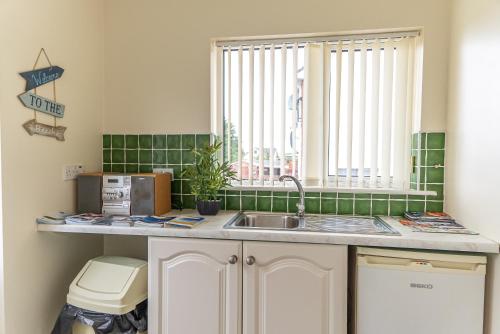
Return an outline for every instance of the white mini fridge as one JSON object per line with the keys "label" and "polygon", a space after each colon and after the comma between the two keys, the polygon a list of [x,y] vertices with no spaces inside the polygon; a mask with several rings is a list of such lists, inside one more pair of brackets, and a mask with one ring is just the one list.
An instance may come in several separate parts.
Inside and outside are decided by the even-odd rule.
{"label": "white mini fridge", "polygon": [[472,255],[442,252],[428,252],[373,248],[358,247],[357,251],[355,301],[355,330],[357,334],[483,334],[483,321],[486,257],[481,255]]}

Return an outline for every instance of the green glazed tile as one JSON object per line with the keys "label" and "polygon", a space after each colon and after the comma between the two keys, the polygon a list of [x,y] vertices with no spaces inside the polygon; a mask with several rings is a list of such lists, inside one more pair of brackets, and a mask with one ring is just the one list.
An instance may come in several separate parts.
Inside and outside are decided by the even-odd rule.
{"label": "green glazed tile", "polygon": [[152,135],[139,135],[139,148],[146,149],[151,149],[152,147]]}
{"label": "green glazed tile", "polygon": [[317,192],[306,192],[305,195],[305,197],[314,198],[319,198],[321,197],[321,193]]}
{"label": "green glazed tile", "polygon": [[226,210],[241,210],[240,200],[240,196],[226,196]]}
{"label": "green glazed tile", "polygon": [[182,193],[185,194],[191,194],[191,181],[187,180],[183,180],[182,183]]}
{"label": "green glazed tile", "polygon": [[183,193],[182,197],[183,207],[187,209],[195,209],[196,207],[195,196],[191,195],[184,195]]}
{"label": "green glazed tile", "polygon": [[172,195],[172,205],[174,209],[182,210],[183,209],[182,200],[182,196],[180,195]]}
{"label": "green glazed tile", "polygon": [[443,133],[428,133],[427,136],[427,149],[444,149],[445,147],[445,134]]}
{"label": "green glazed tile", "polygon": [[104,149],[103,152],[103,163],[111,163],[111,150],[108,149]]}
{"label": "green glazed tile", "polygon": [[157,149],[153,150],[153,163],[156,164],[166,164],[167,162],[166,155],[166,151],[164,150],[155,150]]}
{"label": "green glazed tile", "polygon": [[270,191],[257,191],[257,195],[258,197],[267,196],[271,196],[272,194],[272,192]]}
{"label": "green glazed tile", "polygon": [[425,133],[420,133],[420,140],[421,144],[420,148],[423,149],[427,148],[426,147],[427,138],[427,134]]}
{"label": "green glazed tile", "polygon": [[241,195],[241,191],[237,190],[227,190],[226,192],[226,196],[239,196]]}
{"label": "green glazed tile", "polygon": [[198,148],[202,148],[207,146],[210,145],[210,135],[208,134],[199,134],[197,135],[196,136],[196,147]]}
{"label": "green glazed tile", "polygon": [[427,164],[426,160],[427,158],[427,152],[429,151],[423,151],[425,150],[421,151],[420,156],[420,160],[417,160],[417,165],[421,164],[419,165],[421,166],[426,166]]}
{"label": "green glazed tile", "polygon": [[180,149],[181,147],[181,135],[167,135],[167,149]]}
{"label": "green glazed tile", "polygon": [[324,198],[324,196],[321,200],[321,213],[324,214],[336,214],[337,212],[337,210],[336,199],[330,198]]}
{"label": "green glazed tile", "polygon": [[353,202],[355,202],[351,199],[343,199],[339,198],[337,201],[337,211],[339,215],[353,214]]}
{"label": "green glazed tile", "polygon": [[372,194],[372,199],[383,199],[387,200],[389,199],[389,195],[387,194]]}
{"label": "green glazed tile", "polygon": [[404,195],[391,194],[390,197],[391,200],[405,200],[408,198],[406,197],[408,196]]}
{"label": "green glazed tile", "polygon": [[172,190],[171,188],[172,193],[179,194],[183,193],[182,192],[182,181],[180,180],[174,180],[172,183]]}
{"label": "green glazed tile", "polygon": [[244,196],[256,196],[256,191],[241,191],[241,195]]}
{"label": "green glazed tile", "polygon": [[123,149],[125,145],[124,144],[124,135],[112,135],[111,138],[112,148],[115,149]]}
{"label": "green glazed tile", "polygon": [[138,150],[127,150],[125,152],[126,156],[125,156],[127,164],[128,163],[138,163],[138,159],[139,155]]}
{"label": "green glazed tile", "polygon": [[124,150],[112,150],[112,163],[124,163],[125,155]]}
{"label": "green glazed tile", "polygon": [[417,173],[411,173],[410,178],[410,182],[412,183],[416,183],[417,181]]}
{"label": "green glazed tile", "polygon": [[139,161],[141,164],[144,163],[148,164],[152,163],[152,151],[150,150],[140,150],[139,153]]}
{"label": "green glazed tile", "polygon": [[103,148],[111,148],[111,135],[105,134],[103,136],[103,142],[102,140]]}
{"label": "green glazed tile", "polygon": [[323,198],[336,199],[337,197],[337,193],[335,192],[325,192],[321,193],[321,198]]}
{"label": "green glazed tile", "polygon": [[386,200],[372,200],[372,215],[383,216],[387,216],[389,212],[389,202]]}
{"label": "green glazed tile", "polygon": [[181,179],[182,167],[181,165],[169,165],[171,164],[167,165],[167,168],[172,168],[173,170],[174,176],[173,174],[173,179]]}
{"label": "green glazed tile", "polygon": [[114,173],[124,173],[125,171],[125,165],[123,164],[112,164],[111,172],[112,171]]}
{"label": "green glazed tile", "polygon": [[367,216],[371,214],[371,201],[369,200],[364,199],[358,200],[356,199],[354,203],[354,214],[358,215]]}
{"label": "green glazed tile", "polygon": [[111,164],[103,164],[103,172],[111,172]]}
{"label": "green glazed tile", "polygon": [[429,150],[428,152],[427,150],[427,155],[426,166],[443,165],[444,165],[444,150]]}
{"label": "green glazed tile", "polygon": [[417,183],[413,182],[411,182],[410,185],[410,189],[415,190],[417,190]]}
{"label": "green glazed tile", "polygon": [[142,173],[152,173],[153,169],[152,171],[152,165],[150,164],[141,164],[139,167],[139,172]]}
{"label": "green glazed tile", "polygon": [[182,135],[182,149],[187,149],[191,150],[191,149],[195,148],[195,135],[187,134],[186,135]]}
{"label": "green glazed tile", "polygon": [[300,196],[299,192],[295,191],[290,191],[292,192],[288,192],[288,197],[293,198],[299,198]]}
{"label": "green glazed tile", "polygon": [[419,134],[417,133],[413,133],[412,136],[412,149],[417,149],[418,147],[418,142]]}
{"label": "green glazed tile", "polygon": [[408,211],[421,212],[423,212],[425,209],[425,201],[409,201],[408,204]]}
{"label": "green glazed tile", "polygon": [[305,204],[306,212],[309,213],[317,214],[321,213],[321,202],[320,198],[306,198],[305,200]]}
{"label": "green glazed tile", "polygon": [[420,184],[424,184],[426,182],[425,177],[426,179],[426,168],[420,168]]}
{"label": "green glazed tile", "polygon": [[167,153],[167,158],[168,164],[181,164],[182,160],[181,159],[181,151],[179,150],[168,150]]}
{"label": "green glazed tile", "polygon": [[441,201],[426,201],[426,211],[443,212],[443,202]]}
{"label": "green glazed tile", "polygon": [[153,169],[155,169],[159,168],[163,169],[167,168],[167,165],[165,164],[153,164]]}
{"label": "green glazed tile", "polygon": [[284,197],[286,198],[288,194],[287,192],[273,192],[272,195],[274,197]]}
{"label": "green glazed tile", "polygon": [[260,211],[267,212],[271,211],[271,207],[272,199],[271,197],[257,197],[257,211]]}
{"label": "green glazed tile", "polygon": [[371,198],[371,194],[367,193],[356,193],[355,195],[355,199],[369,199]]}
{"label": "green glazed tile", "polygon": [[225,196],[218,196],[217,199],[221,201],[221,210],[226,210],[226,201]]}
{"label": "green glazed tile", "polygon": [[341,199],[339,198],[347,199],[354,198],[354,194],[352,193],[338,193],[338,198]]}
{"label": "green glazed tile", "polygon": [[[298,210],[297,205],[299,203],[300,199],[296,197],[289,197],[288,200],[288,207],[287,212],[289,213],[293,213],[293,214],[297,213]],[[307,213],[307,210],[306,211]]]}
{"label": "green glazed tile", "polygon": [[189,150],[182,150],[182,163],[185,164],[193,164],[195,161],[195,157],[193,152]]}
{"label": "green glazed tile", "polygon": [[272,199],[272,211],[275,212],[287,212],[287,200],[286,198],[274,197]]}
{"label": "green glazed tile", "polygon": [[391,199],[390,204],[390,212],[389,212],[391,216],[402,216],[404,212],[405,210],[406,212],[406,201],[392,201]]}
{"label": "green glazed tile", "polygon": [[166,149],[167,147],[166,139],[166,135],[162,135],[158,134],[157,135],[153,135],[153,148],[156,149]]}
{"label": "green glazed tile", "polygon": [[426,170],[427,177],[426,180],[427,183],[444,183],[444,168],[442,167],[435,168],[433,167],[427,167]]}
{"label": "green glazed tile", "polygon": [[126,148],[129,149],[137,149],[139,145],[138,143],[139,139],[139,136],[137,135],[126,135],[125,138],[126,144]]}
{"label": "green glazed tile", "polygon": [[256,209],[256,197],[254,196],[242,196],[241,199],[241,204],[242,210],[248,210],[255,211]]}
{"label": "green glazed tile", "polygon": [[425,200],[425,196],[423,195],[408,195],[408,200],[414,200],[421,201]]}
{"label": "green glazed tile", "polygon": [[131,164],[127,163],[125,169],[126,173],[138,173],[139,171],[138,164]]}
{"label": "green glazed tile", "polygon": [[426,196],[426,200],[433,200],[431,201],[438,200],[443,200],[444,198],[444,185],[442,184],[427,184],[426,186],[426,190],[432,191],[436,191],[438,195],[434,196]]}

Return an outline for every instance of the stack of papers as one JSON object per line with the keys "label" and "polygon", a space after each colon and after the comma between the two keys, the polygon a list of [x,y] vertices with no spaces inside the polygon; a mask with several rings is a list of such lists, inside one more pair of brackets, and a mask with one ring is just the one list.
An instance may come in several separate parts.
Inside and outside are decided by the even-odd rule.
{"label": "stack of papers", "polygon": [[58,212],[49,215],[45,215],[36,219],[37,223],[42,224],[65,224],[65,218],[73,214],[62,212]]}
{"label": "stack of papers", "polygon": [[175,218],[176,217],[170,216],[131,216],[132,221],[133,219],[133,226],[148,227],[164,227],[164,224]]}
{"label": "stack of papers", "polygon": [[199,225],[204,222],[205,222],[205,218],[203,217],[186,217],[180,216],[173,219],[166,223],[166,225],[174,227],[193,228]]}
{"label": "stack of papers", "polygon": [[443,212],[405,212],[404,216],[407,218],[400,221],[401,224],[410,227],[412,231],[418,232],[437,233],[469,234],[479,234],[472,231],[459,224],[450,216]]}
{"label": "stack of papers", "polygon": [[66,217],[65,222],[70,225],[82,225],[101,224],[105,219],[105,217],[101,214],[86,213],[84,214],[74,215]]}

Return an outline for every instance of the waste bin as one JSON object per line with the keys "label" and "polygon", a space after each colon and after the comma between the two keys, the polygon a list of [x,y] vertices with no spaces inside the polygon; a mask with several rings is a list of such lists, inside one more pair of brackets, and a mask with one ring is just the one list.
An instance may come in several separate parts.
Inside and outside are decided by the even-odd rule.
{"label": "waste bin", "polygon": [[67,301],[57,321],[52,334],[104,334],[108,333],[119,334],[145,334],[147,327],[147,261],[132,258],[111,256],[104,256],[89,260],[70,285]]}

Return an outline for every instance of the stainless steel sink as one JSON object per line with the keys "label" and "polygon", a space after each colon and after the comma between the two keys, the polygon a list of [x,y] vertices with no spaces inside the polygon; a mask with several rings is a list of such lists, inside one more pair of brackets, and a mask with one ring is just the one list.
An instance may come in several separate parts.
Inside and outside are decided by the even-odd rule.
{"label": "stainless steel sink", "polygon": [[335,216],[321,215],[306,215],[303,219],[293,215],[279,214],[246,212],[242,212],[225,225],[224,228],[231,229],[281,230],[332,233],[364,234],[375,235],[400,235],[400,233],[378,217]]}

